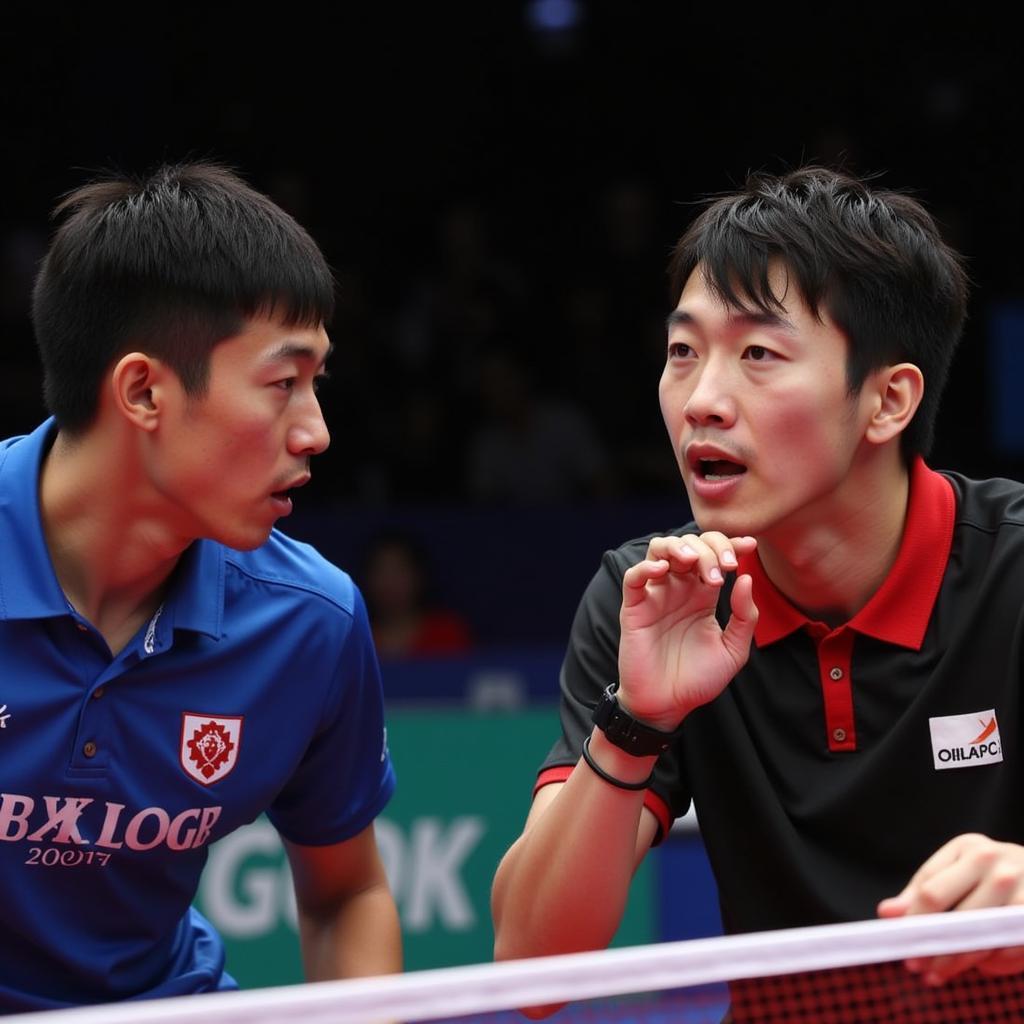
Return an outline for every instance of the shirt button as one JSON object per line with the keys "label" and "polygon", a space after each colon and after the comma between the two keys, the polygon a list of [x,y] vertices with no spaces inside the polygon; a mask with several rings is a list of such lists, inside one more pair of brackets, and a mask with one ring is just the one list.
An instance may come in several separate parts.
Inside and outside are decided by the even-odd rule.
{"label": "shirt button", "polygon": [[830,670],[830,678],[835,681],[838,681],[842,679],[844,674],[842,668],[835,667]]}
{"label": "shirt button", "polygon": [[840,743],[845,742],[847,734],[845,730],[841,728],[837,728],[833,730],[832,736],[835,742]]}
{"label": "shirt button", "polygon": [[83,623],[77,623],[77,627],[79,631],[84,632],[88,631],[88,626]]}
{"label": "shirt button", "polygon": [[103,697],[105,692],[105,689],[102,685],[93,692],[92,697],[94,699],[99,699]]}
{"label": "shirt button", "polygon": [[87,741],[83,747],[83,754],[88,758],[94,757],[97,751],[97,745],[92,741]]}

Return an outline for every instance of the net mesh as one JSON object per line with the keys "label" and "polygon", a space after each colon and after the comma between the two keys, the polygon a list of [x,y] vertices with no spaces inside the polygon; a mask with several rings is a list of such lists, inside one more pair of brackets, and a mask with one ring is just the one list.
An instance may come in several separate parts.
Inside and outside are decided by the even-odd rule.
{"label": "net mesh", "polygon": [[367,1024],[371,1022],[420,1021],[503,1024],[523,1021],[515,1008],[564,1004],[554,1021],[618,1024],[689,1024],[803,1022],[818,1024],[990,1024],[1024,1020],[1024,974],[988,976],[973,968],[941,985],[929,984],[925,974],[908,970],[906,960],[1024,946],[1024,908],[994,909],[763,933],[411,973],[399,976],[134,1003],[18,1016],[19,1024],[192,1024],[200,1020],[237,1024],[301,1020],[305,1024]]}

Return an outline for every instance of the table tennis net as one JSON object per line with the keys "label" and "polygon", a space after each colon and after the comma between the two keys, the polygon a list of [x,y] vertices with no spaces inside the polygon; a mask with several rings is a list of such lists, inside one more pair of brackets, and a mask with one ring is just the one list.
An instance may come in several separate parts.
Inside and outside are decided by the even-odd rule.
{"label": "table tennis net", "polygon": [[256,990],[23,1015],[14,1019],[22,1024],[188,1024],[209,1020],[222,1024],[268,1024],[281,1021],[321,1024],[432,1021],[459,1024],[522,1024],[517,1008],[565,1004],[551,1019],[560,1024],[717,1024],[724,1019],[737,1024],[955,1024],[1024,1021],[1024,974],[990,976],[973,967],[939,986],[907,968],[907,960],[1024,946],[1024,908],[1001,908],[686,941],[500,963],[413,972],[398,976]]}

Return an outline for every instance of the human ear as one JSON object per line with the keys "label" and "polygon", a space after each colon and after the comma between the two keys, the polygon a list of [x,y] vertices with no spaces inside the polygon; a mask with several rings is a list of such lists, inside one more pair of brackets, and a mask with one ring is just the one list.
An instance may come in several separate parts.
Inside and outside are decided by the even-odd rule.
{"label": "human ear", "polygon": [[130,422],[144,430],[151,431],[156,429],[159,419],[161,402],[160,390],[166,370],[161,362],[141,352],[131,352],[121,357],[114,366],[109,378],[113,403],[118,412]]}
{"label": "human ear", "polygon": [[921,402],[924,391],[924,378],[919,368],[911,363],[902,363],[885,367],[873,374],[869,386],[873,402],[869,421],[865,433],[866,439],[875,444],[883,444],[897,437],[908,426]]}

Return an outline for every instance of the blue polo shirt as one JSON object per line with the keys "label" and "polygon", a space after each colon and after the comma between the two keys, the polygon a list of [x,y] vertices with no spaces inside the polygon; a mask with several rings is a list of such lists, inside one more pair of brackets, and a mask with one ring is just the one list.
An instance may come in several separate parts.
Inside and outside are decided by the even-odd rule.
{"label": "blue polo shirt", "polygon": [[275,531],[257,551],[239,552],[199,539],[183,554],[162,607],[123,650],[113,657],[102,636],[70,606],[56,578],[42,532],[38,496],[39,469],[57,430],[50,420],[30,435],[0,442],[0,997],[0,1013],[233,988],[223,969],[223,946],[207,922],[190,907],[211,843],[265,812],[283,837],[300,845],[331,845],[360,833],[384,807],[395,785],[385,739],[379,672],[362,598],[348,576],[311,549]]}

